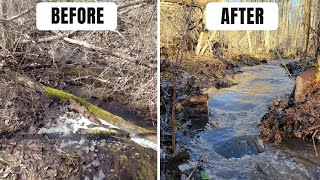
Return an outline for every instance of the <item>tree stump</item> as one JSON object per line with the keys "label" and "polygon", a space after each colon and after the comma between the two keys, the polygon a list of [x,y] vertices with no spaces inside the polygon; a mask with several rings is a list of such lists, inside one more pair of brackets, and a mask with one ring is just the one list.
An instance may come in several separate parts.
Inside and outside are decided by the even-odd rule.
{"label": "tree stump", "polygon": [[187,119],[191,120],[191,125],[193,129],[200,129],[204,127],[207,123],[209,118],[208,101],[208,95],[202,95],[198,96],[194,96],[189,98],[185,104],[185,110],[184,108],[185,117],[187,117]]}
{"label": "tree stump", "polygon": [[304,101],[307,96],[311,93],[320,89],[320,84],[317,80],[316,75],[318,72],[319,71],[315,68],[311,68],[299,74],[296,79],[295,89],[294,96],[296,103],[300,103]]}

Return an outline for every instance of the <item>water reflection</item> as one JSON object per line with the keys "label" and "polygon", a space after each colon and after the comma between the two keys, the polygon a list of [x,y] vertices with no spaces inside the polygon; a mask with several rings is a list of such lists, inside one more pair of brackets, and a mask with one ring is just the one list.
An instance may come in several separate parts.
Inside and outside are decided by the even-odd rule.
{"label": "water reflection", "polygon": [[[201,156],[207,157],[210,163],[206,170],[210,174],[212,178],[223,179],[228,179],[232,178],[239,179],[302,179],[316,177],[318,170],[313,168],[319,166],[319,162],[303,160],[309,162],[310,167],[303,163],[297,159],[306,159],[303,154],[309,155],[314,150],[308,149],[302,152],[296,151],[291,146],[279,147],[266,147],[258,137],[259,131],[258,125],[262,117],[267,111],[267,106],[271,104],[277,96],[281,96],[285,94],[290,94],[294,86],[294,81],[288,77],[284,68],[280,67],[280,62],[275,62],[268,64],[243,68],[243,73],[236,75],[234,79],[239,84],[230,88],[213,91],[210,95],[209,107],[210,109],[210,120],[216,124],[216,128],[204,130],[200,132],[189,141],[183,141],[183,145],[187,147],[191,153],[191,157],[195,160]],[[284,149],[290,149],[285,152]]]}

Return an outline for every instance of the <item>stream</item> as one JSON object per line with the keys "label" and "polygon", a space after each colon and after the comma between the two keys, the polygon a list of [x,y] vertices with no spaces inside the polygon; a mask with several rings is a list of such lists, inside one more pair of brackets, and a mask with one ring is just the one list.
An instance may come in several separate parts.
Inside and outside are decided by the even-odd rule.
{"label": "stream", "polygon": [[[259,124],[261,119],[267,112],[269,107],[278,96],[280,97],[291,93],[294,87],[294,80],[288,77],[285,69],[280,66],[279,61],[266,64],[250,67],[241,68],[242,73],[236,74],[233,80],[239,84],[228,88],[221,89],[209,95],[209,108],[210,114],[209,123],[201,129],[198,129],[196,135],[191,138],[181,135],[177,137],[182,146],[188,150],[191,156],[190,161],[195,161],[202,159],[205,163],[205,170],[211,179],[320,179],[320,160],[315,155],[312,143],[293,139],[285,142],[278,146],[265,143],[259,138]],[[210,126],[214,123],[215,127]]]}

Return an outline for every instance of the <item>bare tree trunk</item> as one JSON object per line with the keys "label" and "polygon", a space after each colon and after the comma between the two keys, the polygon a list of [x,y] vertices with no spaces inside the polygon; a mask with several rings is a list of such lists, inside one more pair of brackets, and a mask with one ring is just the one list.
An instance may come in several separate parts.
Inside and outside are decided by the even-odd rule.
{"label": "bare tree trunk", "polygon": [[[284,12],[285,0],[280,1],[282,2],[281,5],[279,1],[280,6],[279,9],[280,9],[279,14],[279,20],[280,24],[285,24],[284,19]],[[279,26],[278,33],[278,47],[279,45],[281,46],[283,42],[283,33],[285,29],[285,27],[281,26]]]}
{"label": "bare tree trunk", "polygon": [[289,30],[289,16],[290,4],[290,0],[287,0],[287,4],[286,15],[286,31],[288,34]]}
{"label": "bare tree trunk", "polygon": [[314,54],[315,60],[317,60],[318,54],[318,50],[319,44],[318,39],[319,35],[318,34],[320,19],[320,0],[318,0],[318,3],[316,0],[314,6],[315,4],[314,18],[313,16],[314,20],[313,19],[314,25],[312,26],[316,28],[313,29],[315,29],[314,36]]}
{"label": "bare tree trunk", "polygon": [[200,55],[199,54],[201,50],[203,39],[205,35],[205,27],[206,21],[205,17],[206,15],[205,9],[203,9],[202,14],[202,31],[200,33],[198,41],[196,48],[196,55]]}
{"label": "bare tree trunk", "polygon": [[307,65],[307,57],[309,41],[310,31],[311,12],[311,2],[306,0],[305,3],[306,3],[305,6],[305,21],[306,19],[305,30],[306,36],[304,46],[304,55],[303,60],[304,66],[303,64],[303,69],[305,69]]}
{"label": "bare tree trunk", "polygon": [[[287,0],[286,5],[286,12],[285,21],[286,25],[284,29],[285,41],[284,40],[285,46],[286,47],[288,47],[289,33],[289,16],[290,4],[290,0]],[[287,52],[291,51],[289,50],[291,49],[287,48]]]}
{"label": "bare tree trunk", "polygon": [[[161,2],[181,3],[188,4],[188,5],[192,5],[200,7],[204,7],[210,2],[223,2],[226,0],[161,0]],[[196,55],[199,55],[201,51],[203,43],[204,37],[206,37],[207,33],[205,31],[205,22],[206,24],[205,16],[206,14],[205,9],[203,9],[202,14],[202,30],[199,35],[197,46],[196,45],[195,51]],[[205,48],[207,48],[206,46]]]}
{"label": "bare tree trunk", "polygon": [[318,0],[318,22],[317,37],[317,41],[318,39],[317,46],[317,50],[316,57],[315,57],[318,63],[319,73],[320,71],[320,0]]}
{"label": "bare tree trunk", "polygon": [[293,14],[297,14],[296,20],[297,22],[295,26],[296,26],[294,32],[293,49],[295,49],[296,51],[298,44],[298,38],[297,34],[300,34],[301,20],[300,12],[302,11],[302,4],[301,0],[300,1],[298,11],[297,11]]}
{"label": "bare tree trunk", "polygon": [[251,36],[251,32],[249,31],[247,31],[247,38],[249,50],[250,54],[252,54],[252,49]]}
{"label": "bare tree trunk", "polygon": [[[319,72],[320,70],[320,17],[319,20],[318,24],[317,37],[317,42],[318,40],[317,45],[317,51],[315,59],[317,60],[318,64]],[[320,0],[319,0],[319,4],[320,4]]]}
{"label": "bare tree trunk", "polygon": [[271,49],[270,44],[270,31],[266,30],[265,32],[264,30],[264,40],[265,44],[264,42],[266,50],[269,51]]}
{"label": "bare tree trunk", "polygon": [[204,54],[209,46],[210,49],[210,46],[211,40],[212,42],[215,37],[217,33],[217,31],[212,31],[207,42],[206,42],[200,52],[200,56]]}

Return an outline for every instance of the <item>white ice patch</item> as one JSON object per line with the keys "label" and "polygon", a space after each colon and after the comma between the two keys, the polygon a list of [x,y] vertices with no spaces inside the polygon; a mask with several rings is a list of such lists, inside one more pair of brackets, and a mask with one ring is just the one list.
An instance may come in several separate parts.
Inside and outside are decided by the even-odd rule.
{"label": "white ice patch", "polygon": [[[103,127],[96,126],[99,124],[97,124],[92,122],[88,119],[81,115],[73,112],[67,112],[61,116],[57,119],[57,123],[45,128],[45,127],[41,128],[38,133],[41,134],[59,134],[63,136],[70,135],[71,133],[75,133],[80,129],[100,130],[105,131],[115,132],[117,131],[111,129],[118,129],[120,128],[118,127],[113,125],[103,120],[99,119],[102,124],[109,127],[110,129]],[[131,140],[140,145],[144,147],[153,149],[153,150],[157,151],[157,144],[144,138],[134,135],[132,137],[131,135]]]}
{"label": "white ice patch", "polygon": [[[104,127],[100,127],[95,123],[91,122],[90,120],[79,114],[77,114],[73,112],[68,112],[61,116],[57,119],[57,123],[49,127],[45,128],[41,128],[38,133],[41,134],[52,134],[69,135],[72,131],[72,133],[76,133],[79,129],[83,129],[98,130],[115,132],[117,132]],[[111,128],[115,127],[108,123],[109,124],[105,124]],[[88,127],[90,126],[95,126],[97,127]]]}
{"label": "white ice patch", "polygon": [[131,135],[131,140],[140,145],[146,148],[150,148],[156,151],[157,151],[157,144],[144,138],[134,135],[132,137]]}
{"label": "white ice patch", "polygon": [[74,146],[75,144],[79,144],[79,142],[77,141],[66,140],[62,140],[61,145],[60,143],[60,148],[62,148],[70,146]]}
{"label": "white ice patch", "polygon": [[44,127],[39,130],[38,134],[59,134],[65,136],[65,135],[69,135],[72,131],[72,128],[71,130],[69,126],[68,128],[68,123],[61,119],[65,118],[67,117],[62,117],[64,116],[60,117],[59,118],[56,124],[51,126],[52,127],[44,128]]}

